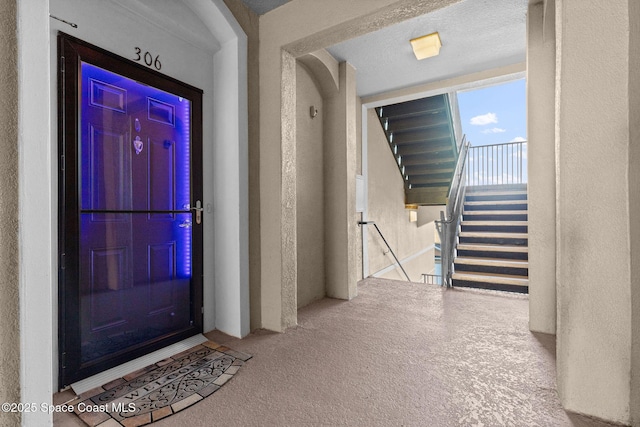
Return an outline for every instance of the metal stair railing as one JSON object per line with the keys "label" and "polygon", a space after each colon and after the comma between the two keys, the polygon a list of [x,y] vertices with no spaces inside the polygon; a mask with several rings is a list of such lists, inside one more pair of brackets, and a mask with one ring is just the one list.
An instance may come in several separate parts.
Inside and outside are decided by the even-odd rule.
{"label": "metal stair railing", "polygon": [[467,185],[474,186],[512,184],[521,184],[527,182],[527,166],[526,162],[527,148],[527,141],[513,142],[470,147],[466,167]]}
{"label": "metal stair railing", "polygon": [[404,274],[407,280],[407,281],[411,282],[411,280],[392,249],[387,241],[383,235],[377,224],[373,221],[360,221],[359,220],[358,225],[369,225],[369,224],[373,225],[384,242],[387,247],[394,258],[396,262]]}
{"label": "metal stair railing", "polygon": [[423,273],[422,275],[423,283],[440,285],[442,284],[441,279],[442,279],[441,275],[437,274]]}
{"label": "metal stair railing", "polygon": [[435,221],[437,230],[441,241],[441,273],[442,275],[441,284],[446,287],[451,287],[452,283],[451,279],[453,268],[455,245],[458,233],[466,189],[466,175],[465,170],[467,157],[470,144],[463,135],[460,154],[458,158],[455,170],[454,178],[451,185],[446,207],[446,212],[440,211],[440,220]]}

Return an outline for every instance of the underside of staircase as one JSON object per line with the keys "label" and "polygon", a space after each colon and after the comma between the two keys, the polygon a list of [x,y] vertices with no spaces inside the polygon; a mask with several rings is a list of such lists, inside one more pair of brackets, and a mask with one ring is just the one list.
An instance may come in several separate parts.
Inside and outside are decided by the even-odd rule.
{"label": "underside of staircase", "polygon": [[454,262],[454,272],[452,276],[453,287],[468,287],[528,293],[528,261],[527,188],[526,184],[511,184],[509,185],[498,185],[467,187],[462,218]]}
{"label": "underside of staircase", "polygon": [[377,115],[405,184],[405,205],[446,205],[447,199],[458,157],[458,149],[454,127],[453,114],[457,114],[457,103],[447,94],[430,97],[376,108]]}

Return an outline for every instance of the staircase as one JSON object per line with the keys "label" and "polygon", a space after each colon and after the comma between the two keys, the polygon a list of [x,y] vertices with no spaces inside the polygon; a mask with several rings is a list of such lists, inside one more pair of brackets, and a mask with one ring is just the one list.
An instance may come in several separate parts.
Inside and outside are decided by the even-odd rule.
{"label": "staircase", "polygon": [[[455,95],[444,94],[375,108],[377,115],[405,184],[405,205],[446,205],[458,155],[459,148],[457,144],[454,120],[459,114]],[[461,134],[461,129],[457,132]]]}
{"label": "staircase", "polygon": [[467,187],[462,218],[454,262],[454,272],[452,276],[452,285],[459,287],[468,287],[528,293],[528,241],[527,210],[527,184],[510,184]]}

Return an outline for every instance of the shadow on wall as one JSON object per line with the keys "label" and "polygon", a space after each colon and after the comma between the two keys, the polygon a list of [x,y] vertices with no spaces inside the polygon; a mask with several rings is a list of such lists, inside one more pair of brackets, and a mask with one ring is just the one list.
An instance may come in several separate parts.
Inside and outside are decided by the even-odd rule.
{"label": "shadow on wall", "polygon": [[417,225],[419,227],[428,224],[436,220],[440,219],[440,212],[445,210],[447,206],[421,206],[418,208]]}

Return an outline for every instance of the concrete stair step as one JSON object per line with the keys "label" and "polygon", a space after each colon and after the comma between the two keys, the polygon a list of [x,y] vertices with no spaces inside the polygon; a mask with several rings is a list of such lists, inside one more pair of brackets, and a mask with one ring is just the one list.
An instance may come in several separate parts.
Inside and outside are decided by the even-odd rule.
{"label": "concrete stair step", "polygon": [[498,192],[486,191],[488,192],[483,192],[467,193],[465,197],[466,201],[497,201],[518,200],[527,201],[527,191],[517,192]]}
{"label": "concrete stair step", "polygon": [[457,244],[457,250],[468,250],[472,251],[493,252],[499,253],[500,252],[513,252],[528,253],[528,247],[524,246],[517,246],[497,245],[475,244]]}
{"label": "concrete stair step", "polygon": [[498,239],[503,238],[526,239],[528,239],[528,233],[514,233],[492,232],[463,232],[458,233],[460,237],[465,237],[488,238],[494,238]]}
{"label": "concrete stair step", "polygon": [[528,209],[528,204],[527,200],[504,200],[500,201],[465,201],[463,208],[463,212],[478,211],[503,211],[526,210]]}
{"label": "concrete stair step", "polygon": [[461,243],[457,245],[456,251],[458,257],[467,258],[490,259],[498,259],[520,261],[528,261],[528,250],[527,246],[514,246],[478,244]]}
{"label": "concrete stair step", "polygon": [[493,232],[516,233],[528,233],[528,221],[514,221],[498,220],[470,221],[466,220],[461,222],[461,230],[468,232]]}
{"label": "concrete stair step", "polygon": [[528,225],[528,221],[508,221],[502,220],[490,221],[484,220],[480,221],[468,220],[463,220],[460,225],[475,226],[522,226],[526,227]]}
{"label": "concrete stair step", "polygon": [[482,273],[483,274],[491,274],[510,275],[518,277],[528,277],[528,261],[524,260],[514,260],[498,259],[480,258],[458,257],[454,261],[455,267],[455,271],[470,274]]}
{"label": "concrete stair step", "polygon": [[478,210],[467,210],[463,212],[463,220],[468,221],[528,221],[528,210],[488,210],[480,209]]}
{"label": "concrete stair step", "polygon": [[484,196],[507,195],[527,195],[527,190],[498,190],[500,191],[493,190],[475,191],[471,191],[467,190],[466,194],[474,196]]}
{"label": "concrete stair step", "polygon": [[516,260],[508,260],[496,258],[492,259],[486,258],[479,258],[459,257],[455,259],[455,264],[476,265],[483,265],[499,267],[528,268],[528,261]]}
{"label": "concrete stair step", "polygon": [[491,191],[504,192],[523,191],[527,191],[527,183],[523,184],[505,184],[489,185],[485,185],[467,186],[466,191],[468,193],[473,193]]}
{"label": "concrete stair step", "polygon": [[489,231],[461,231],[458,236],[459,243],[484,244],[526,246],[528,245],[528,233],[499,232]]}
{"label": "concrete stair step", "polygon": [[513,292],[528,293],[528,279],[504,275],[485,274],[477,273],[470,274],[466,273],[459,273],[457,272],[452,274],[453,286],[456,287],[467,287],[508,291]]}
{"label": "concrete stair step", "polygon": [[493,211],[487,210],[479,210],[463,211],[463,215],[528,215],[528,211],[526,208],[522,210],[497,210]]}
{"label": "concrete stair step", "polygon": [[518,205],[527,204],[527,200],[505,200],[499,201],[491,200],[489,201],[473,201],[465,202],[465,205],[473,206],[502,205]]}

